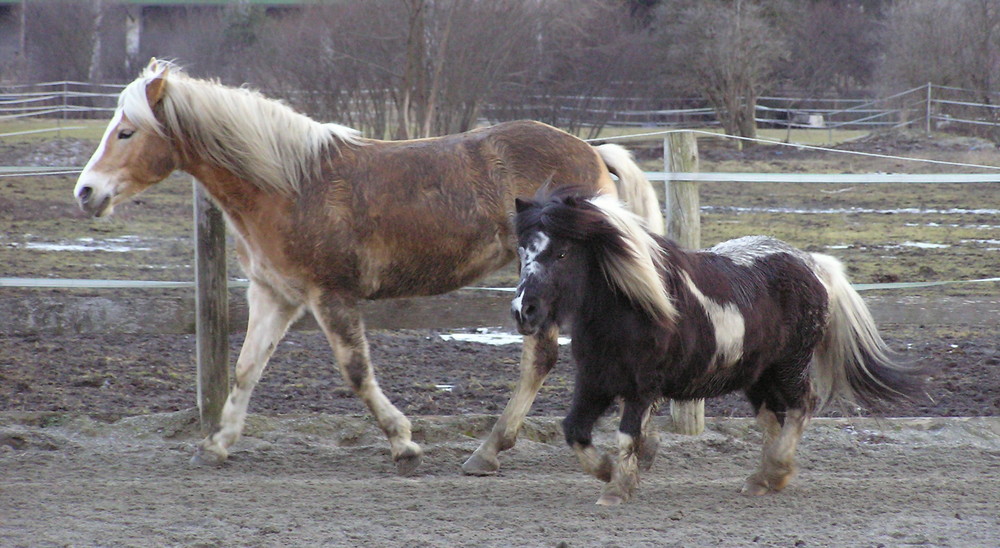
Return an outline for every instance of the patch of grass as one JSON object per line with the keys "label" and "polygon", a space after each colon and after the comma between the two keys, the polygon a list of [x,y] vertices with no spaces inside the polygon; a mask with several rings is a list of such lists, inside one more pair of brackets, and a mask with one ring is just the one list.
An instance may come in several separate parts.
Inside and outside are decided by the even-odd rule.
{"label": "patch of grass", "polygon": [[[68,119],[64,120],[57,118],[31,119],[27,118],[13,119],[6,119],[0,118],[0,135],[7,135],[0,138],[0,142],[9,144],[14,143],[36,143],[62,137],[68,137],[98,141],[101,137],[111,117],[110,113],[106,119],[93,120],[85,119]],[[52,130],[54,131],[37,132],[40,130]],[[8,135],[11,133],[19,133],[19,135]]]}

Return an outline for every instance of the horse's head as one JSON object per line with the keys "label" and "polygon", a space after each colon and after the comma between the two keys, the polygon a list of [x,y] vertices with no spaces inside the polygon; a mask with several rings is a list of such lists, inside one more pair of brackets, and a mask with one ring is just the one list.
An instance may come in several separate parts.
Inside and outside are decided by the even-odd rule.
{"label": "horse's head", "polygon": [[676,310],[661,278],[665,260],[662,249],[638,218],[624,209],[615,197],[578,195],[578,189],[562,187],[540,200],[516,200],[518,251],[520,259],[520,278],[512,305],[512,314],[521,334],[532,335],[554,324],[566,324],[585,299],[603,289],[622,295],[646,314],[660,320],[673,320]]}
{"label": "horse's head", "polygon": [[179,165],[179,154],[156,120],[154,112],[166,92],[169,67],[153,59],[142,75],[122,91],[114,116],[106,130],[99,146],[79,176],[74,192],[80,206],[86,212],[97,217],[109,215],[116,205],[169,176]]}

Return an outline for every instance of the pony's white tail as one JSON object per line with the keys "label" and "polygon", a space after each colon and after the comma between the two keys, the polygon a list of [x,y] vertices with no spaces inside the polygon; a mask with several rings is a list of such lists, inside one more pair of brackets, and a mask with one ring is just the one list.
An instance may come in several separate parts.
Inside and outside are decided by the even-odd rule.
{"label": "pony's white tail", "polygon": [[890,357],[891,351],[878,333],[870,312],[859,294],[853,289],[840,261],[828,255],[813,253],[812,257],[817,265],[817,273],[827,288],[829,296],[829,320],[823,340],[815,352],[812,373],[813,385],[820,399],[820,407],[833,401],[852,406],[861,405],[879,410],[888,402],[909,398],[917,392],[922,382],[923,370],[898,364]]}
{"label": "pony's white tail", "polygon": [[628,209],[639,216],[645,221],[647,229],[651,232],[661,235],[665,234],[665,225],[662,211],[658,200],[652,186],[641,169],[635,162],[630,152],[621,146],[614,144],[604,144],[596,147],[596,149],[610,171],[618,177],[617,188],[620,200],[625,203]]}

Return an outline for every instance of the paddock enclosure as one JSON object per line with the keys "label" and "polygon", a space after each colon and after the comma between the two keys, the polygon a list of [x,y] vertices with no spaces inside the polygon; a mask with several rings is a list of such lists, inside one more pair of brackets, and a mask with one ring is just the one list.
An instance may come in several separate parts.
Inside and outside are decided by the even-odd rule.
{"label": "paddock enclosure", "polygon": [[[892,347],[929,360],[940,370],[929,385],[934,404],[899,409],[902,419],[816,419],[799,446],[800,479],[779,496],[750,499],[735,494],[747,470],[756,464],[760,437],[745,408],[725,399],[707,402],[707,433],[693,437],[669,435],[669,418],[658,419],[663,435],[658,461],[643,477],[642,496],[620,510],[593,506],[593,480],[582,474],[557,425],[571,394],[571,367],[563,350],[515,448],[505,452],[502,473],[492,478],[463,477],[459,466],[486,435],[516,379],[517,348],[445,343],[440,335],[477,333],[467,324],[436,328],[409,324],[373,334],[372,352],[383,388],[414,421],[414,438],[427,452],[416,477],[397,478],[380,431],[339,379],[321,335],[302,325],[279,348],[251,406],[246,435],[222,469],[197,469],[186,464],[198,438],[194,400],[194,349],[185,288],[141,291],[117,297],[103,289],[0,289],[0,307],[17,318],[0,324],[0,546],[205,545],[559,546],[826,545],[873,546],[986,546],[1000,544],[1000,395],[995,319],[1000,310],[993,283],[863,293]],[[735,232],[758,233],[761,226],[801,245],[838,246],[850,264],[869,256],[854,277],[857,282],[984,278],[995,268],[995,193],[989,185],[880,191],[846,184],[815,190],[786,185],[769,192],[758,185],[701,184],[704,245]],[[118,219],[84,226],[65,194],[73,177],[0,180],[0,218],[7,228],[0,251],[3,276],[165,280],[190,280],[190,181],[165,181],[163,190],[123,206]],[[710,164],[733,162],[752,167],[771,162],[791,171],[803,154],[712,151],[702,157],[702,171],[721,171]],[[45,149],[53,157],[78,146],[82,161],[69,158],[64,165],[82,165],[95,143],[63,139],[37,148],[0,144],[1,165]],[[171,319],[164,334],[131,330],[125,309]],[[606,417],[595,442],[609,448],[615,419]],[[447,362],[453,365],[420,376],[413,363]],[[473,313],[464,293],[443,305]],[[402,303],[385,317],[393,322],[414,309]],[[510,325],[489,317],[490,332],[510,332]],[[501,303],[500,317],[507,313],[503,294],[479,298]],[[926,151],[962,152],[952,144]],[[242,290],[230,292],[238,313]],[[858,235],[838,242],[838,230]],[[922,241],[951,247],[913,247]]]}

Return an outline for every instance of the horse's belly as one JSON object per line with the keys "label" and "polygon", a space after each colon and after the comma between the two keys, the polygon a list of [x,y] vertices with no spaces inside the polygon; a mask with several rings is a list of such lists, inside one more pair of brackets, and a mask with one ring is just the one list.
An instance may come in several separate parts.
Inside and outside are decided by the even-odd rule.
{"label": "horse's belly", "polygon": [[365,285],[367,298],[372,299],[435,295],[448,292],[463,287],[509,263],[513,258],[513,252],[498,241],[487,245],[471,245],[458,252],[443,253],[431,251],[399,257],[374,269],[370,269]]}

